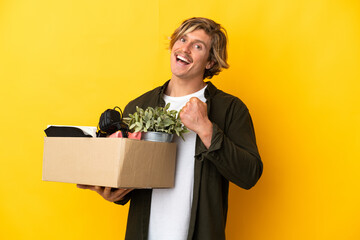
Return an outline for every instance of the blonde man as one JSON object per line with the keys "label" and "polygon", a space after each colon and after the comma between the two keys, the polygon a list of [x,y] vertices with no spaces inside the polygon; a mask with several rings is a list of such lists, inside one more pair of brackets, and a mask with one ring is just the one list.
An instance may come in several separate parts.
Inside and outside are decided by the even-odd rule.
{"label": "blonde man", "polygon": [[218,90],[211,82],[205,82],[204,79],[211,78],[224,68],[228,68],[227,59],[227,43],[226,32],[218,23],[206,18],[191,18],[183,22],[179,28],[172,34],[170,44],[171,53],[170,57],[172,76],[163,86],[154,89],[133,100],[125,107],[124,115],[134,112],[136,107],[161,106],[171,102],[171,109],[181,110],[180,117],[184,125],[191,131],[184,135],[185,141],[174,139],[177,143],[177,161],[175,183],[174,189],[164,189],[130,190],[122,189],[112,190],[108,188],[89,186],[78,186],[96,191],[107,200],[119,204],[126,204],[130,199],[130,207],[127,226],[126,239],[175,240],[195,239],[204,240],[218,240],[225,239],[225,226],[227,214],[229,181],[245,189],[253,187],[261,176],[263,167],[257,148],[252,121],[248,110],[242,101],[235,97]]}

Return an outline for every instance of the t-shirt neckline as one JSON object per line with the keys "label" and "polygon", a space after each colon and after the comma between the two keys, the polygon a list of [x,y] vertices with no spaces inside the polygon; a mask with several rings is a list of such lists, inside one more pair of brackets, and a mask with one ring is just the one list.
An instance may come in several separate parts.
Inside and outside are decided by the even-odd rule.
{"label": "t-shirt neckline", "polygon": [[206,86],[196,92],[186,95],[177,97],[175,97],[167,95],[164,92],[164,98],[169,99],[169,100],[172,99],[180,100],[181,99],[186,99],[190,97],[197,96],[203,96],[206,88],[207,87],[207,83]]}

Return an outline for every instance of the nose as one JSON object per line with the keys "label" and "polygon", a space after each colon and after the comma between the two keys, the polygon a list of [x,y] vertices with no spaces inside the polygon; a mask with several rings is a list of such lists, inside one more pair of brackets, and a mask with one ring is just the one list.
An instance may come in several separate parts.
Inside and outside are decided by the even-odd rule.
{"label": "nose", "polygon": [[190,43],[186,42],[188,43],[184,43],[182,46],[182,51],[186,53],[190,53]]}

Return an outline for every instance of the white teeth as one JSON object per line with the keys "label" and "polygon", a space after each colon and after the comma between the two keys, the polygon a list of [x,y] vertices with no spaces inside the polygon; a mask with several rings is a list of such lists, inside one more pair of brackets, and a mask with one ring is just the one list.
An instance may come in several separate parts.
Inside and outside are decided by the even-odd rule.
{"label": "white teeth", "polygon": [[177,58],[187,63],[190,63],[188,60],[183,57],[178,55]]}

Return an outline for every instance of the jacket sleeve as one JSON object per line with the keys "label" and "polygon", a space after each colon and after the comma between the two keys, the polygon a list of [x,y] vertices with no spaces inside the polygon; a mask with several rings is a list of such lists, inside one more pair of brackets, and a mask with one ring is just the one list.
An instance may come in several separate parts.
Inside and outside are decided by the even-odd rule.
{"label": "jacket sleeve", "polygon": [[239,99],[235,99],[230,106],[225,117],[224,129],[221,129],[216,123],[212,121],[213,125],[213,131],[211,144],[208,150],[200,140],[200,149],[203,159],[211,161],[216,167],[221,175],[228,180],[245,189],[249,189],[255,185],[262,174],[263,166],[257,147],[253,125],[251,117],[247,108]]}

